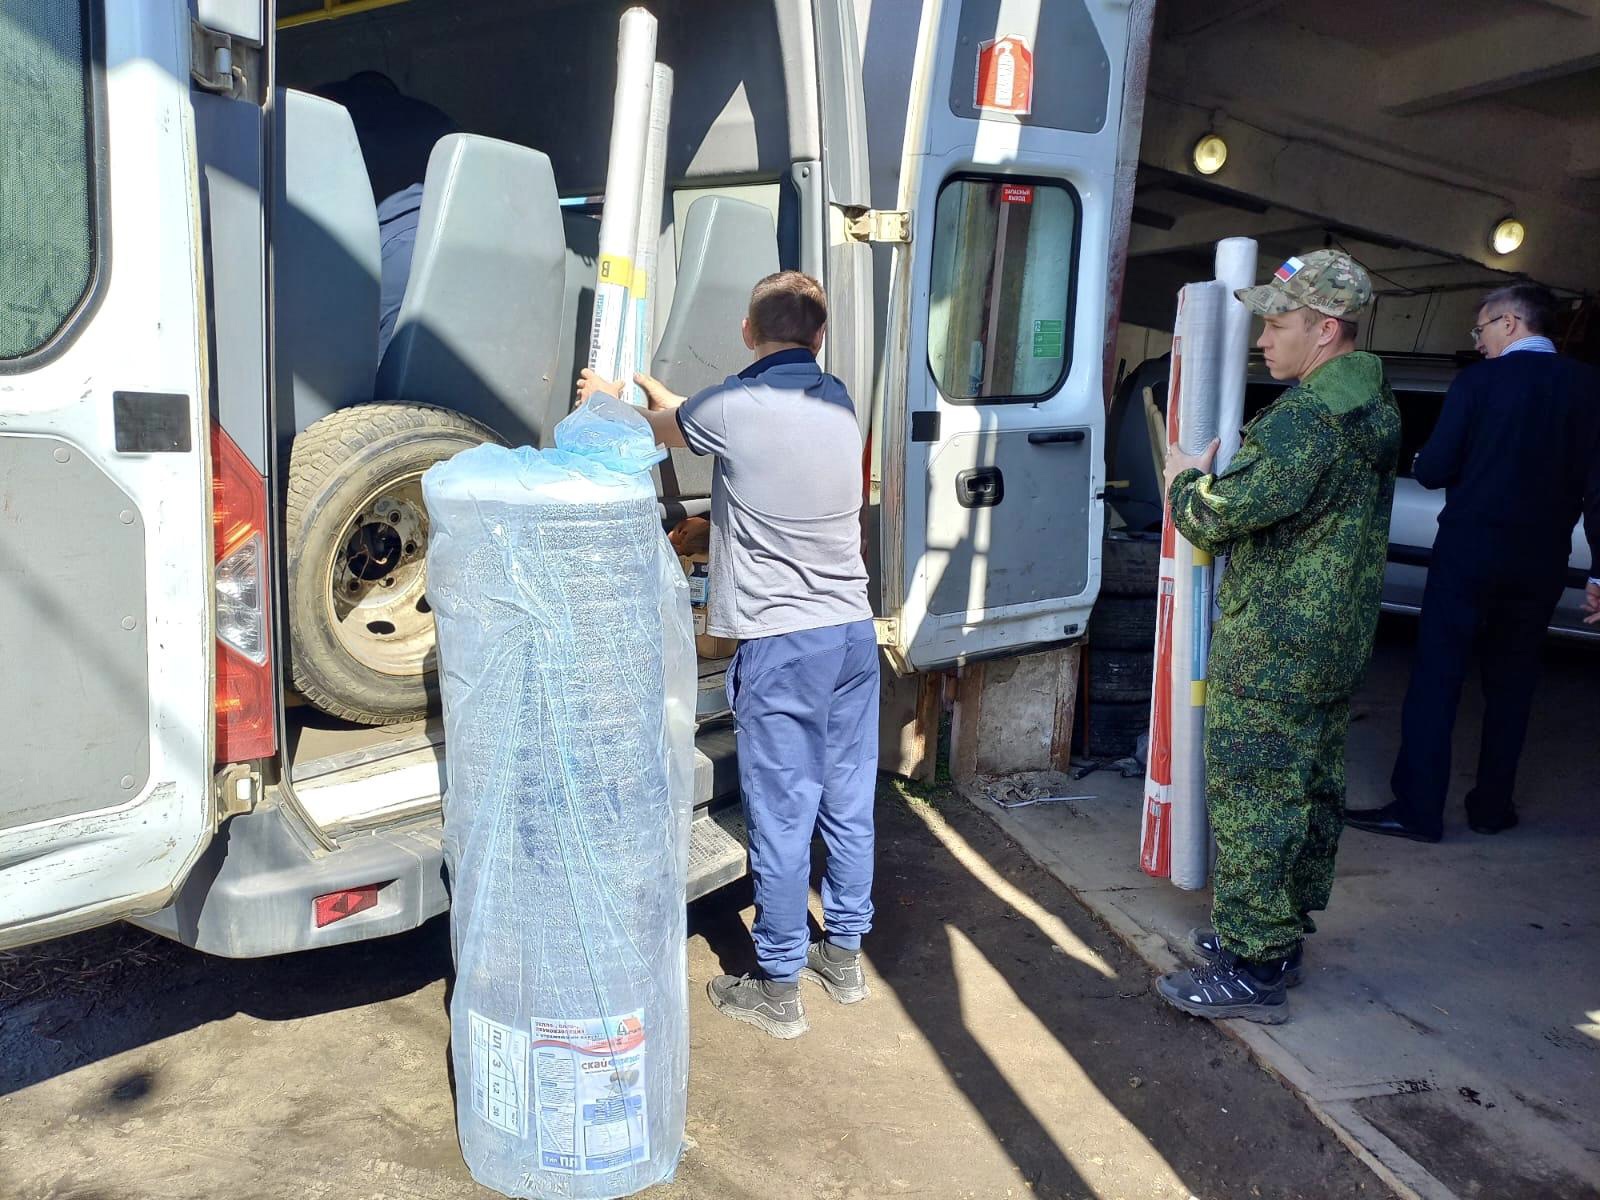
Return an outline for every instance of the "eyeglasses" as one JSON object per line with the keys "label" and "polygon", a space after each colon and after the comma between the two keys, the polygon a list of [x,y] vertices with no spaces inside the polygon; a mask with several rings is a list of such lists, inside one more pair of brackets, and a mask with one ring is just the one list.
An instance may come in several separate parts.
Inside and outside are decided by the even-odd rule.
{"label": "eyeglasses", "polygon": [[1470,331],[1472,339],[1475,344],[1480,341],[1483,331],[1496,322],[1509,318],[1515,320],[1518,314],[1507,312],[1492,317],[1482,324],[1473,326]]}

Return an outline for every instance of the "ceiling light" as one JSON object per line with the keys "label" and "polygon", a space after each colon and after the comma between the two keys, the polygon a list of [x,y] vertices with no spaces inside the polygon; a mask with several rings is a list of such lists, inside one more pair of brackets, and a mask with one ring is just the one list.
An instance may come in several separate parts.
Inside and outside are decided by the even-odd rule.
{"label": "ceiling light", "polygon": [[1228,147],[1222,137],[1214,133],[1208,133],[1195,144],[1192,154],[1193,165],[1198,172],[1204,175],[1213,175],[1220,171],[1227,161]]}
{"label": "ceiling light", "polygon": [[1524,225],[1518,220],[1512,217],[1508,217],[1497,224],[1491,237],[1491,245],[1495,253],[1502,255],[1509,255],[1517,251],[1523,245],[1526,233]]}

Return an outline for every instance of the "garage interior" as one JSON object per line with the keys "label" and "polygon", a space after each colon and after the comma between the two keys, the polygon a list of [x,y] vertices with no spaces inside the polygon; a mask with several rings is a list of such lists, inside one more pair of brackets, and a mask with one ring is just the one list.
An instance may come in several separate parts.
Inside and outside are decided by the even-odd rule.
{"label": "garage interior", "polygon": [[[1447,373],[1475,360],[1469,330],[1484,291],[1527,279],[1550,286],[1565,303],[1555,341],[1572,356],[1600,363],[1600,9],[1595,0],[1465,0],[1294,5],[1277,0],[1164,0],[1158,7],[1117,356],[1122,377],[1169,350],[1177,289],[1211,275],[1215,242],[1236,235],[1258,239],[1262,281],[1288,256],[1323,247],[1346,248],[1371,271],[1377,299],[1361,331],[1361,348]],[[1479,696],[1469,680],[1459,717],[1446,841],[1431,847],[1351,831],[1343,840],[1334,902],[1307,950],[1308,985],[1292,994],[1289,1026],[1244,1028],[1238,1035],[1403,1195],[1593,1197],[1600,1185],[1600,935],[1600,815],[1595,811],[1593,699],[1600,674],[1600,642],[1551,637],[1517,792],[1522,828],[1497,839],[1468,833],[1460,803],[1476,769]],[[991,812],[1157,966],[1170,966],[1192,927],[1209,924],[1209,893],[1187,893],[1141,874],[1137,860],[1142,783],[1106,770],[1060,786],[1080,801]],[[1385,616],[1373,665],[1355,706],[1347,766],[1350,807],[1385,804],[1414,636],[1413,617]],[[1213,134],[1226,144],[1226,161],[1210,175],[1197,168],[1197,146]],[[1515,249],[1494,246],[1496,229],[1513,219],[1526,235]]]}

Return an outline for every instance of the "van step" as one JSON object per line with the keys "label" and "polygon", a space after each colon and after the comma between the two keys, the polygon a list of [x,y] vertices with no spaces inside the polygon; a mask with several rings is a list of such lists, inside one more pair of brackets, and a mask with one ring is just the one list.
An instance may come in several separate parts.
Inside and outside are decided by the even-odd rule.
{"label": "van step", "polygon": [[702,812],[691,825],[687,899],[693,900],[741,877],[746,870],[748,834],[741,806],[737,804],[724,805],[713,813]]}

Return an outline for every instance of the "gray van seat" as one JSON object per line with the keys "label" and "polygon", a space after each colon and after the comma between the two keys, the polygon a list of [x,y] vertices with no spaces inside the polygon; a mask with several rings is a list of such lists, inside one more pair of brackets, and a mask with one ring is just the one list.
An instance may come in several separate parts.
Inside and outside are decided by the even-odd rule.
{"label": "gray van seat", "polygon": [[302,91],[279,89],[275,106],[277,155],[274,244],[276,345],[278,356],[279,431],[283,443],[329,412],[371,399],[377,363],[380,250],[374,197],[353,125],[345,107]]}
{"label": "gray van seat", "polygon": [[[689,395],[735,374],[750,363],[750,353],[743,343],[740,324],[748,310],[750,291],[756,282],[779,269],[777,235],[771,213],[763,207],[728,197],[711,195],[696,199],[687,212],[671,310],[652,362],[652,373],[678,393]],[[663,492],[685,497],[710,494],[710,462],[682,450],[674,450],[669,464],[663,464]]]}
{"label": "gray van seat", "polygon": [[557,377],[566,254],[559,204],[549,158],[539,151],[482,136],[456,133],[440,140],[430,156],[411,271],[394,334],[377,372],[376,399],[437,404],[478,419],[510,442],[539,445],[567,408],[566,390]]}
{"label": "gray van seat", "polygon": [[575,393],[578,372],[587,364],[598,263],[599,217],[583,213],[562,212],[565,248],[564,290],[562,302],[560,347],[558,351],[557,376],[562,390],[558,398],[564,410],[570,409]]}

